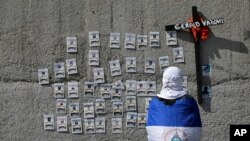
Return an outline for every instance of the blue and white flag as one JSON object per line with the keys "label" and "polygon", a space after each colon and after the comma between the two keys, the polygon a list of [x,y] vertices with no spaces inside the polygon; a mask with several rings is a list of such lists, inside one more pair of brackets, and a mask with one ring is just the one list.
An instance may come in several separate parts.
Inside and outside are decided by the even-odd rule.
{"label": "blue and white flag", "polygon": [[167,105],[164,100],[160,100],[159,98],[155,97],[153,99],[150,104],[147,121],[147,127],[146,127],[148,135],[148,141],[200,141],[201,139],[201,120],[198,107],[196,101],[190,96],[186,95],[181,98],[177,99],[175,103],[172,105]]}

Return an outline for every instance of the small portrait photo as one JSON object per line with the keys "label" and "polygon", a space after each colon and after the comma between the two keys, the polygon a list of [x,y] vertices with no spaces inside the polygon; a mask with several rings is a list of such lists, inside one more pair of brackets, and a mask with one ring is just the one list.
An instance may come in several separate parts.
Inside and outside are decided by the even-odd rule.
{"label": "small portrait photo", "polygon": [[104,77],[104,69],[102,68],[94,68],[93,70],[94,78],[94,82],[97,83],[104,83],[105,82]]}
{"label": "small portrait photo", "polygon": [[137,105],[136,102],[137,104],[136,97],[136,96],[126,96],[126,111],[136,111],[137,109]]}
{"label": "small portrait photo", "polygon": [[85,123],[84,126],[85,124],[85,134],[91,134],[95,133],[95,119],[84,119]]}
{"label": "small portrait photo", "polygon": [[89,43],[90,47],[99,47],[100,46],[100,42],[99,31],[93,31],[89,32]]}
{"label": "small portrait photo", "polygon": [[112,88],[111,96],[111,100],[112,102],[117,101],[121,101],[122,93],[122,89]]}
{"label": "small portrait photo", "polygon": [[110,33],[110,48],[120,48],[120,33]]}
{"label": "small portrait photo", "polygon": [[99,64],[99,51],[97,50],[89,50],[89,65],[92,66],[98,66]]}
{"label": "small portrait photo", "polygon": [[84,118],[94,118],[95,117],[94,108],[94,103],[85,103],[83,104],[84,108]]}
{"label": "small portrait photo", "polygon": [[60,113],[63,114],[67,113],[67,108],[66,110],[67,106],[67,100],[65,99],[57,99],[56,106],[56,113]]}
{"label": "small portrait photo", "polygon": [[136,80],[126,80],[126,95],[136,95],[136,91],[137,87],[136,88],[137,85]]}
{"label": "small portrait photo", "polygon": [[113,134],[118,133],[122,133],[122,127],[123,129],[122,122],[122,118],[112,118],[112,133],[115,133]]}
{"label": "small portrait photo", "polygon": [[67,72],[70,76],[70,74],[74,74],[78,73],[76,61],[75,57],[74,59],[66,59]]}
{"label": "small portrait photo", "polygon": [[147,73],[155,73],[155,69],[156,65],[155,59],[146,59],[145,62],[145,68],[144,72]]}
{"label": "small portrait photo", "polygon": [[162,56],[160,57],[159,58],[159,65],[160,69],[162,72],[170,65],[169,62],[169,57],[167,56]]}
{"label": "small portrait photo", "polygon": [[118,81],[114,81],[112,84],[112,88],[115,89],[121,89],[121,90],[125,89],[125,87],[122,81],[120,80],[116,80]]}
{"label": "small portrait photo", "polygon": [[78,89],[78,84],[79,86],[78,82],[68,82],[68,98],[79,98]]}
{"label": "small portrait photo", "polygon": [[84,85],[84,97],[93,97],[94,96],[96,84],[93,82],[85,82]]}
{"label": "small portrait photo", "polygon": [[55,78],[61,79],[59,78],[65,78],[65,69],[64,62],[59,62],[54,64],[54,68]]}
{"label": "small portrait photo", "polygon": [[135,112],[127,112],[126,123],[126,127],[129,128],[133,128],[137,126],[137,113]]}
{"label": "small portrait photo", "polygon": [[152,98],[151,97],[147,97],[146,99],[145,97],[145,113],[147,113],[149,108],[150,103],[152,100]]}
{"label": "small portrait photo", "polygon": [[146,127],[147,115],[146,113],[138,113],[137,123],[137,127],[140,128],[145,128]]}
{"label": "small portrait photo", "polygon": [[66,37],[67,51],[69,53],[76,53],[77,51],[77,37]]}
{"label": "small portrait photo", "polygon": [[106,131],[106,122],[105,118],[95,118],[95,125],[96,133],[105,133]]}
{"label": "small portrait photo", "polygon": [[150,39],[150,45],[152,48],[156,47],[160,47],[160,36],[159,32],[150,32],[149,35],[150,33],[149,37],[150,35],[149,39],[150,37],[149,41]]}
{"label": "small portrait photo", "polygon": [[181,47],[176,47],[178,48],[173,48],[173,55],[174,63],[183,63],[184,61],[184,57],[183,48]]}
{"label": "small portrait photo", "polygon": [[205,98],[211,98],[211,86],[202,86],[202,97]]}
{"label": "small portrait photo", "polygon": [[175,30],[171,31],[167,31],[166,34],[166,41],[168,46],[178,45],[177,44],[177,34]]}
{"label": "small portrait photo", "polygon": [[95,111],[96,115],[104,115],[106,113],[105,110],[105,99],[96,99],[95,102]]}
{"label": "small portrait photo", "polygon": [[54,115],[44,115],[44,130],[54,130],[55,129],[54,124],[55,126],[54,121]]}
{"label": "small portrait photo", "polygon": [[67,120],[67,116],[57,116],[57,131],[60,132],[67,132],[68,130]]}
{"label": "small portrait photo", "polygon": [[123,102],[121,101],[116,101],[112,103],[113,113],[113,117],[121,117],[122,119],[123,115]]}
{"label": "small portrait photo", "polygon": [[82,122],[81,118],[72,118],[71,121],[72,134],[78,134],[82,133]]}
{"label": "small portrait photo", "polygon": [[202,65],[202,76],[211,76],[211,65],[209,64],[205,64],[207,65]]}
{"label": "small portrait photo", "polygon": [[147,88],[147,82],[145,81],[137,81],[137,96],[144,96],[148,95],[146,94]]}
{"label": "small portrait photo", "polygon": [[121,70],[119,60],[115,60],[113,61],[109,61],[110,66],[111,76],[117,76],[121,75]]}
{"label": "small portrait photo", "polygon": [[156,94],[156,81],[147,81],[147,88],[146,86],[147,92],[147,96],[155,96]]}
{"label": "small portrait photo", "polygon": [[132,33],[126,33],[125,36],[125,48],[128,49],[135,49],[135,37],[136,35]]}
{"label": "small portrait photo", "polygon": [[140,50],[145,50],[147,47],[147,35],[138,35],[137,38],[137,49]]}
{"label": "small portrait photo", "polygon": [[183,86],[183,89],[186,90],[187,90],[187,76],[183,76],[182,79],[183,77],[183,84],[182,82]]}
{"label": "small portrait photo", "polygon": [[54,86],[54,98],[58,98],[61,99],[65,98],[64,87],[64,83],[55,83]]}
{"label": "small portrait photo", "polygon": [[48,69],[47,68],[45,69],[38,69],[38,75],[39,83],[40,85],[49,84],[49,78]]}
{"label": "small portrait photo", "polygon": [[126,57],[126,72],[136,72],[136,57]]}
{"label": "small portrait photo", "polygon": [[71,118],[76,118],[80,117],[79,110],[79,103],[70,103],[69,106],[69,113]]}
{"label": "small portrait photo", "polygon": [[112,84],[101,84],[100,87],[101,98],[106,99],[110,99],[111,98],[112,88]]}

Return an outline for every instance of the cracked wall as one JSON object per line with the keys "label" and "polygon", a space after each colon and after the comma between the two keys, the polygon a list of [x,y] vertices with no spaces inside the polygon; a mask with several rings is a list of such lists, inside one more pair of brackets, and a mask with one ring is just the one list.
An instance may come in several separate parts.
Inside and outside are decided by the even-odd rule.
{"label": "cracked wall", "polygon": [[[148,57],[156,58],[166,55],[170,56],[170,64],[181,67],[188,77],[188,87],[190,94],[196,98],[196,83],[194,49],[190,33],[184,32],[178,32],[178,45],[184,48],[185,64],[173,64],[171,48],[166,46],[165,31],[165,25],[185,22],[191,15],[191,6],[196,5],[206,18],[225,18],[225,24],[211,27],[210,38],[202,44],[202,53],[203,64],[212,64],[212,76],[206,81],[212,85],[212,97],[204,102],[200,107],[203,125],[203,141],[229,140],[229,124],[249,124],[250,116],[250,90],[249,67],[250,31],[250,4],[248,0],[236,1],[231,0],[207,1],[194,0],[190,1],[185,0],[181,1],[167,0],[155,1],[135,0],[108,0],[104,1],[98,0],[74,0],[70,1],[62,0],[48,0],[44,1],[34,0],[1,0],[0,11],[0,50],[1,54],[0,73],[0,140],[7,141],[15,140],[30,141],[42,140],[47,141],[65,140],[116,141],[142,141],[146,140],[146,133],[144,129],[124,129],[122,134],[112,134],[110,121],[111,115],[111,105],[108,103],[107,124],[107,134],[79,135],[74,135],[70,133],[59,133],[55,131],[49,132],[43,130],[43,114],[50,113],[55,115],[55,102],[52,84],[58,81],[54,77],[53,68],[54,62],[60,59],[76,58],[79,71],[78,75],[68,77],[63,81],[77,80],[83,85],[79,86],[82,94],[84,81],[93,81],[92,71],[93,67],[89,67],[87,55],[90,48],[88,42],[88,31],[100,31],[101,46],[99,50],[100,54],[100,66],[104,68],[106,81],[110,83],[118,79],[152,80],[157,81],[159,91],[161,83],[161,74],[158,66],[155,74],[143,74],[144,59]],[[147,34],[151,31],[160,31],[161,48],[157,49],[148,48],[144,51],[125,50],[123,46],[125,33],[129,32],[137,34]],[[51,86],[42,86],[38,84],[37,72],[39,68],[49,68]],[[109,71],[108,60],[119,59],[122,67],[122,76],[112,78]],[[137,57],[138,72],[134,74],[125,73],[125,61],[124,57],[133,56]],[[68,54],[66,51],[66,36],[78,36],[78,54]],[[108,46],[110,32],[121,32],[121,49],[110,50]],[[139,112],[143,111],[144,105],[143,98],[138,98]],[[81,104],[95,99],[87,99],[82,96],[77,100]]]}

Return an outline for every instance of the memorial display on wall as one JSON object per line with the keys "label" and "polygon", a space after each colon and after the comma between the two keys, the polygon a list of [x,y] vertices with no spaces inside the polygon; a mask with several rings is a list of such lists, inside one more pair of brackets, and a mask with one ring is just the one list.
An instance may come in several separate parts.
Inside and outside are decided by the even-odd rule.
{"label": "memorial display on wall", "polygon": [[137,83],[136,80],[126,80],[126,95],[136,95],[137,94],[136,91],[137,87]]}
{"label": "memorial display on wall", "polygon": [[150,103],[152,100],[152,98],[151,97],[147,97],[146,99],[145,97],[145,113],[147,113],[149,108]]}
{"label": "memorial display on wall", "polygon": [[112,133],[122,133],[123,130],[121,129],[123,129],[122,118],[112,118],[112,122],[111,120],[112,124]]}
{"label": "memorial display on wall", "polygon": [[211,98],[211,86],[206,86],[208,85],[204,86],[203,84],[202,89],[202,97],[203,99],[210,98]]}
{"label": "memorial display on wall", "polygon": [[121,71],[120,64],[119,60],[112,60],[114,61],[109,61],[110,66],[111,76],[116,76],[121,75]]}
{"label": "memorial display on wall", "polygon": [[113,115],[113,117],[118,117],[122,118],[123,116],[123,102],[121,101],[116,101],[112,103]]}
{"label": "memorial display on wall", "polygon": [[126,111],[136,111],[137,109],[137,105],[136,96],[126,96]]}
{"label": "memorial display on wall", "polygon": [[147,85],[146,81],[137,81],[137,96],[146,96],[146,93],[147,89],[145,88],[147,87],[146,83]]}
{"label": "memorial display on wall", "polygon": [[110,33],[110,48],[120,48],[120,33]]}
{"label": "memorial display on wall", "polygon": [[95,89],[96,85],[94,82],[84,82],[84,97],[93,97],[95,93]]}
{"label": "memorial display on wall", "polygon": [[133,128],[137,126],[137,113],[135,112],[127,112],[126,121],[126,127],[128,128],[132,127]]}
{"label": "memorial display on wall", "polygon": [[104,69],[102,68],[94,68],[93,70],[94,78],[94,82],[97,83],[104,83],[105,82],[104,75]]}
{"label": "memorial display on wall", "polygon": [[65,98],[64,87],[64,83],[55,83],[54,86],[54,98],[61,98],[59,99]]}
{"label": "memorial display on wall", "polygon": [[80,117],[79,108],[80,110],[79,103],[70,103],[69,106],[69,113],[71,118],[76,118]]}
{"label": "memorial display on wall", "polygon": [[106,122],[105,118],[95,118],[95,125],[96,133],[106,133]]}
{"label": "memorial display on wall", "polygon": [[145,128],[146,126],[147,114],[145,113],[138,113],[137,122],[137,128]]}
{"label": "memorial display on wall", "polygon": [[84,116],[85,120],[87,118],[94,118],[95,117],[94,108],[94,103],[90,102],[89,103],[85,103],[83,104],[84,112]]}
{"label": "memorial display on wall", "polygon": [[66,62],[67,72],[69,75],[78,73],[77,67],[76,60],[75,58],[71,59],[66,59]]}
{"label": "memorial display on wall", "polygon": [[38,76],[39,84],[44,85],[45,84],[49,84],[49,75],[47,67],[46,69],[38,69]]}
{"label": "memorial display on wall", "polygon": [[155,63],[156,65],[155,60],[156,59],[151,58],[147,58],[145,61],[145,67],[144,72],[147,73],[155,73],[156,69],[155,71],[156,67],[155,69],[156,66]]}
{"label": "memorial display on wall", "polygon": [[125,48],[128,49],[135,49],[135,39],[136,35],[132,33],[126,33],[125,36]]}
{"label": "memorial display on wall", "polygon": [[79,97],[78,90],[78,84],[79,86],[78,82],[72,81],[74,82],[68,82],[68,98],[78,98]]}
{"label": "memorial display on wall", "polygon": [[181,47],[175,47],[177,48],[173,48],[173,59],[174,61],[172,62],[177,63],[183,63],[184,61],[184,57],[183,48]]}
{"label": "memorial display on wall", "polygon": [[160,47],[160,36],[159,32],[150,32],[149,35],[149,41],[150,45],[152,48],[159,47]]}
{"label": "memorial display on wall", "polygon": [[177,34],[175,30],[171,30],[173,31],[167,31],[166,34],[166,42],[168,46],[178,45],[177,44]]}
{"label": "memorial display on wall", "polygon": [[54,130],[55,129],[54,116],[55,115],[44,115],[44,130]]}
{"label": "memorial display on wall", "polygon": [[72,118],[71,121],[71,128],[72,132],[71,130],[72,134],[78,134],[82,133],[82,129],[83,131],[82,126],[82,122],[81,118]]}
{"label": "memorial display on wall", "polygon": [[62,79],[60,78],[65,78],[65,69],[64,62],[57,62],[59,63],[55,63],[54,66],[55,78]]}
{"label": "memorial display on wall", "polygon": [[89,65],[92,66],[99,66],[99,50],[89,50],[89,59],[88,57],[89,61]]}
{"label": "memorial display on wall", "polygon": [[207,77],[211,76],[211,71],[212,73],[211,69],[211,65],[209,64],[204,64],[206,65],[202,65],[202,76],[209,76]]}
{"label": "memorial display on wall", "polygon": [[56,113],[60,113],[65,114],[67,111],[67,99],[57,99],[56,106]]}
{"label": "memorial display on wall", "polygon": [[183,80],[182,85],[183,83],[183,89],[186,90],[187,90],[187,76],[183,76]]}
{"label": "memorial display on wall", "polygon": [[77,37],[67,37],[66,40],[67,52],[70,53],[76,53],[77,51]]}
{"label": "memorial display on wall", "polygon": [[95,102],[95,112],[97,116],[99,115],[103,116],[106,112],[105,111],[106,104],[105,103],[105,99],[96,99]]}
{"label": "memorial display on wall", "polygon": [[101,84],[100,86],[100,90],[101,98],[106,99],[110,99],[111,98],[112,88],[112,84]]}
{"label": "memorial display on wall", "polygon": [[140,50],[145,50],[147,47],[147,35],[137,35],[137,49]]}
{"label": "memorial display on wall", "polygon": [[68,131],[67,116],[57,116],[57,131],[60,132],[67,132]]}
{"label": "memorial display on wall", "polygon": [[126,57],[126,72],[136,72],[136,57]]}
{"label": "memorial display on wall", "polygon": [[115,101],[121,101],[122,93],[122,89],[116,88],[112,88],[111,96],[111,100],[112,102]]}
{"label": "memorial display on wall", "polygon": [[162,72],[170,65],[169,61],[169,57],[167,56],[162,56],[160,57],[159,58],[159,65],[160,69]]}
{"label": "memorial display on wall", "polygon": [[100,46],[100,42],[99,31],[93,31],[89,32],[89,43],[90,47],[99,47]]}
{"label": "memorial display on wall", "polygon": [[84,127],[85,131],[85,134],[91,134],[95,133],[95,119],[84,119],[84,123],[85,129]]}

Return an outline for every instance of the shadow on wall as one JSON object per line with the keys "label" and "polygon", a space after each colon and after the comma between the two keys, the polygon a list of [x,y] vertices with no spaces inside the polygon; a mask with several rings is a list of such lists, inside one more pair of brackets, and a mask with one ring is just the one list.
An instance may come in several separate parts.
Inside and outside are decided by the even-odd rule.
{"label": "shadow on wall", "polygon": [[[222,38],[214,36],[210,29],[209,36],[209,38],[205,41],[201,41],[201,44],[200,44],[202,48],[201,51],[202,60],[202,64],[210,64],[209,59],[213,59],[216,57],[221,59],[220,50],[229,50],[233,52],[237,52],[245,54],[248,54],[248,49],[244,43],[227,39]],[[184,31],[180,31],[179,35],[178,33],[178,38],[185,41],[194,43],[193,42],[193,38],[190,32]],[[203,98],[203,102],[201,105],[201,106],[205,112],[211,112],[211,100],[212,96],[210,97]],[[203,84],[201,85],[212,86],[210,77],[203,77]]]}

